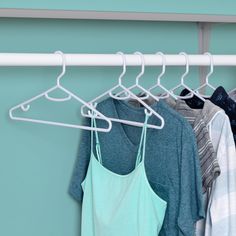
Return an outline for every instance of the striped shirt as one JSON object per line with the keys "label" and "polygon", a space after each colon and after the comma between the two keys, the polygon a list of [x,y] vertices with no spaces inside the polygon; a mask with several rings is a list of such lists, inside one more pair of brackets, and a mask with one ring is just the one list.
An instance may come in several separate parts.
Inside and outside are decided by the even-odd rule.
{"label": "striped shirt", "polygon": [[[218,161],[221,168],[221,174],[214,182],[210,192],[206,215],[206,219],[204,223],[197,225],[197,235],[214,236],[236,236],[236,152],[234,143],[233,134],[230,126],[230,122],[228,117],[225,112],[215,105],[209,101],[206,101],[204,107],[204,119],[207,124],[208,128],[210,132],[210,137],[212,141],[214,149],[215,149]],[[214,115],[212,118],[212,113]]]}
{"label": "striped shirt", "polygon": [[195,110],[190,108],[184,101],[179,99],[174,101],[171,97],[164,100],[174,109],[186,118],[191,125],[195,133],[198,149],[202,174],[202,181],[203,193],[207,193],[205,192],[211,187],[214,181],[220,174],[220,168],[209,134],[206,124],[202,117],[203,117],[201,110]]}

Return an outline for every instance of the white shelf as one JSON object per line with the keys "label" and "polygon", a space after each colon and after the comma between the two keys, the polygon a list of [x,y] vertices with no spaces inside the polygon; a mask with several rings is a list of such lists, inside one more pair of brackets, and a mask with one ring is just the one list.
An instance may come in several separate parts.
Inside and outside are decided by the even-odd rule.
{"label": "white shelf", "polygon": [[119,12],[97,11],[90,11],[68,10],[62,10],[26,9],[0,8],[0,17],[21,18],[35,18],[58,19],[89,19],[94,20],[92,19],[101,20],[129,20],[152,21],[157,21],[192,22],[201,22],[224,23],[236,23],[236,15],[228,15],[194,14],[186,14],[164,13],[160,13],[128,12]]}

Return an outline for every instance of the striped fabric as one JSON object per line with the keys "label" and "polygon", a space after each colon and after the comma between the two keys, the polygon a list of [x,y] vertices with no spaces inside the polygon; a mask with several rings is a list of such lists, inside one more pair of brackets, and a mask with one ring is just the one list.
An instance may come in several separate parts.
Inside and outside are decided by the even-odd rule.
{"label": "striped fabric", "polygon": [[207,101],[205,112],[205,119],[208,115],[207,113],[218,110],[215,114],[212,120],[208,120],[208,126],[213,146],[216,151],[218,161],[221,168],[221,174],[216,180],[213,184],[209,198],[206,216],[205,224],[202,225],[204,228],[199,229],[200,235],[211,236],[236,236],[236,152],[234,143],[233,134],[231,129],[230,122],[228,117],[223,110],[219,110],[219,108],[209,101]]}
{"label": "striped fabric", "polygon": [[203,117],[201,110],[197,110],[191,109],[183,100],[177,99],[179,100],[174,100],[171,98],[164,99],[171,107],[177,111],[187,119],[193,128],[196,138],[198,149],[202,174],[202,181],[203,193],[206,193],[207,189],[211,187],[214,181],[220,174],[220,169],[212,143],[210,139],[209,132],[207,128],[206,124],[202,117]]}
{"label": "striped fabric", "polygon": [[[210,101],[205,101],[203,109],[196,110],[201,114],[201,120],[203,120],[207,127],[213,147],[215,151],[216,157],[221,170],[220,176],[213,182],[212,186],[204,195],[206,210],[206,219],[197,222],[196,229],[196,236],[236,236],[236,153],[233,136],[230,124],[229,118],[222,109],[215,105]],[[184,112],[185,102],[180,104],[178,109]],[[191,121],[190,117],[185,117],[191,122],[195,121]]]}
{"label": "striped fabric", "polygon": [[[204,195],[206,208],[206,219],[198,221],[196,227],[196,236],[236,236],[236,153],[234,141],[229,119],[228,117],[222,109],[215,105],[210,101],[206,100],[203,109],[198,110],[201,114],[201,118],[207,127],[212,144],[215,151],[216,158],[221,169],[221,174],[215,180],[212,185]],[[186,118],[192,123],[194,119],[191,122],[190,117]],[[174,105],[171,101],[170,105]]]}

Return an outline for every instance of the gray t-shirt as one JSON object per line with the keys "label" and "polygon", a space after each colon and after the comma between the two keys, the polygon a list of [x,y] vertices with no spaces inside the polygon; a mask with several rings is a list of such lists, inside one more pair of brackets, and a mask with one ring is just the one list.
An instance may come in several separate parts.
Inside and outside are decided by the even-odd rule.
{"label": "gray t-shirt", "polygon": [[174,109],[181,114],[186,118],[193,128],[196,137],[202,174],[202,185],[204,193],[211,188],[214,181],[220,174],[220,168],[213,145],[210,138],[209,132],[207,128],[207,124],[205,123],[204,118],[200,111],[195,109],[190,108],[185,102],[184,100],[179,99],[175,100],[170,97],[164,100]]}
{"label": "gray t-shirt", "polygon": [[[160,130],[152,129],[147,129],[147,138],[145,162],[145,166],[148,179],[151,186],[158,196],[167,201],[167,209],[162,229],[159,235],[164,236],[190,236],[194,235],[195,225],[196,221],[204,217],[201,182],[201,174],[198,154],[195,136],[191,127],[187,121],[164,102],[161,101],[151,106],[165,119],[165,124],[164,128]],[[119,174],[128,174],[134,169],[141,128],[113,122],[112,130],[108,133],[99,133],[99,137],[101,146],[101,153],[103,160],[103,165],[110,170]],[[69,188],[69,192],[76,200],[81,201],[83,196],[81,183],[85,178],[90,157],[90,131],[83,131],[82,134],[78,154]],[[144,108],[134,107],[127,102],[115,100],[110,97],[97,105],[98,110],[107,116],[144,122]],[[152,115],[149,119],[149,123],[158,124],[159,120]],[[97,119],[97,126],[101,128],[103,121]],[[89,124],[89,119],[86,119],[84,123]]]}

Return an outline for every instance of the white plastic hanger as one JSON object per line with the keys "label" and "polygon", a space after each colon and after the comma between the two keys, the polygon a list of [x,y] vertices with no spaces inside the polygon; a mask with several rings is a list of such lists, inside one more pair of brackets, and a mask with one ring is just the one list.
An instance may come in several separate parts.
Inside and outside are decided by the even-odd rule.
{"label": "white plastic hanger", "polygon": [[[184,80],[187,75],[189,72],[189,62],[188,55],[186,53],[182,52],[181,51],[180,55],[184,55],[186,60],[186,68],[185,72],[181,77],[181,83],[175,87],[170,90],[171,94],[172,93],[178,98],[183,99],[188,99],[193,97],[194,95],[201,99],[201,100],[205,102],[205,99],[199,94],[194,91],[189,87],[186,85]],[[181,96],[174,94],[175,93],[173,92],[177,89],[181,87],[184,87],[186,89],[190,92],[190,95],[185,96]]]}
{"label": "white plastic hanger", "polygon": [[[18,105],[15,106],[9,110],[9,115],[12,120],[27,121],[25,122],[39,123],[43,124],[61,126],[66,127],[83,129],[88,130],[95,130],[103,132],[108,132],[112,129],[112,124],[110,120],[98,111],[92,106],[84,101],[79,97],[74,94],[65,88],[60,84],[60,79],[62,78],[66,71],[66,62],[65,57],[63,53],[59,51],[58,51],[54,53],[56,53],[61,55],[62,59],[62,65],[63,65],[61,74],[57,77],[57,84],[51,88]],[[56,102],[62,102],[67,101],[73,98],[87,107],[95,114],[97,119],[98,118],[104,120],[108,124],[108,128],[103,128],[78,125],[52,121],[36,119],[21,117],[16,116],[13,114],[15,110],[20,109],[24,112],[27,112],[30,108],[30,103],[31,103],[36,100],[41,98],[44,97],[48,100]],[[49,96],[49,93],[55,90],[58,89],[62,91],[67,95],[69,95],[65,98],[54,98]]]}
{"label": "white plastic hanger", "polygon": [[[151,96],[157,101],[159,101],[160,100],[153,95],[147,90],[139,84],[139,79],[144,75],[145,71],[145,62],[143,54],[139,52],[136,52],[133,54],[138,55],[139,55],[141,60],[141,71],[137,76],[135,80],[135,84],[127,88],[130,90],[137,88],[141,90],[141,92],[139,94],[143,95],[138,97],[142,100],[145,100]],[[115,94],[114,93],[112,97],[115,99],[119,99],[121,98],[123,99],[127,99],[131,98],[130,94],[126,94],[128,93],[126,91],[122,91]],[[121,95],[123,94],[127,95],[125,96]]]}
{"label": "white plastic hanger", "polygon": [[166,97],[172,96],[176,101],[177,97],[176,96],[163,86],[162,87],[161,80],[161,79],[165,73],[166,69],[166,60],[165,55],[161,52],[157,52],[156,55],[158,55],[162,56],[162,69],[161,73],[158,76],[156,84],[147,90],[150,92],[154,89],[159,87],[160,88],[166,92],[166,94],[159,96],[158,97],[158,98],[163,99],[168,98]]}
{"label": "white plastic hanger", "polygon": [[[149,98],[150,97],[154,99],[154,100],[158,102],[159,100],[159,98],[151,93],[151,92],[140,85],[139,82],[140,78],[144,75],[145,71],[145,62],[143,54],[139,52],[135,52],[134,54],[139,55],[141,59],[141,71],[137,76],[135,82],[135,84],[130,87],[127,88],[130,90],[137,88],[141,90],[142,97],[141,95],[140,98],[140,99],[144,100]],[[122,93],[121,91],[119,94],[113,95],[113,99],[114,98],[118,97],[119,98]],[[130,95],[128,94],[129,95],[124,98],[129,99],[130,97]]]}
{"label": "white plastic hanger", "polygon": [[236,93],[236,88],[232,89],[234,90],[228,91],[230,92],[227,94],[232,95],[235,93]]}
{"label": "white plastic hanger", "polygon": [[[148,124],[147,126],[148,128],[161,129],[164,127],[164,120],[162,116],[161,116],[141,99],[133,93],[127,88],[122,84],[122,79],[126,72],[126,60],[125,56],[122,52],[118,52],[121,56],[123,63],[123,70],[121,74],[118,79],[118,84],[113,87],[89,102],[91,104],[97,103],[98,101],[103,99],[108,96],[112,97],[116,99],[120,100],[120,97],[114,96],[113,93],[117,89],[123,89],[121,90],[125,92],[133,99],[134,99],[140,103],[146,108],[145,112],[155,116],[161,121],[161,123],[158,127],[158,125],[154,125]],[[144,123],[140,122],[115,118],[110,117],[108,118],[112,121],[135,126],[139,127],[143,127]],[[85,106],[81,106],[81,114],[86,117],[91,117],[90,115],[85,112]]]}
{"label": "white plastic hanger", "polygon": [[214,90],[216,90],[216,88],[209,83],[209,78],[213,73],[214,70],[213,59],[212,55],[208,52],[204,53],[204,55],[208,55],[210,59],[210,70],[206,77],[206,82],[196,89],[195,90],[197,93],[203,97],[208,98],[212,96],[210,96],[200,94],[199,90],[205,87],[208,87]]}

